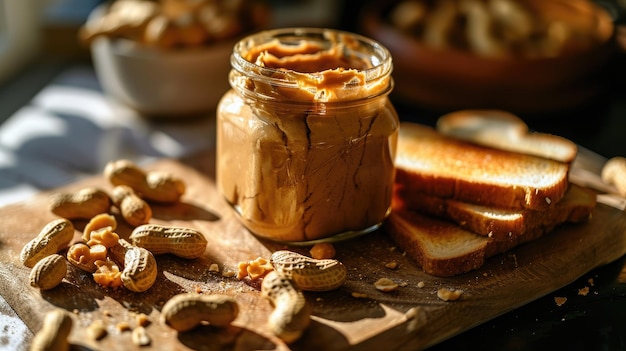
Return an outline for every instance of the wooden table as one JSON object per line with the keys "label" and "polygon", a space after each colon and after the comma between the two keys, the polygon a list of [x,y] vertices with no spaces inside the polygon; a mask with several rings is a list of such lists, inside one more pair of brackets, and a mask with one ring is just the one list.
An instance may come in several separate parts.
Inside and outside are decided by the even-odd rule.
{"label": "wooden table", "polygon": [[[305,294],[313,307],[313,323],[301,339],[293,345],[286,345],[270,333],[265,323],[272,308],[257,289],[222,273],[235,270],[239,262],[266,256],[284,246],[258,239],[245,230],[236,219],[234,212],[217,192],[214,182],[214,155],[209,151],[181,160],[164,159],[150,165],[150,169],[168,170],[186,180],[188,188],[182,202],[174,206],[154,206],[153,222],[189,226],[202,230],[209,242],[206,253],[198,260],[187,260],[169,256],[158,256],[159,274],[156,285],[145,293],[133,293],[124,289],[112,290],[100,288],[89,275],[70,267],[64,283],[49,291],[40,291],[28,285],[29,269],[19,262],[20,248],[55,217],[47,208],[48,197],[54,192],[71,191],[94,185],[110,191],[111,187],[100,175],[40,194],[30,200],[0,208],[0,293],[31,330],[40,330],[44,313],[54,308],[62,308],[74,312],[74,327],[69,339],[74,344],[95,349],[124,350],[131,348],[130,333],[116,330],[116,323],[127,322],[133,327],[137,313],[147,314],[152,322],[146,329],[152,340],[151,349],[263,350],[415,350],[429,347],[561,288],[595,268],[618,259],[626,253],[626,214],[622,211],[623,201],[615,196],[601,196],[589,222],[577,225],[564,225],[545,237],[488,260],[480,270],[449,278],[439,278],[425,274],[398,250],[382,230],[365,236],[336,244],[337,256],[349,269],[349,279],[340,289],[330,292]],[[159,322],[159,310],[172,295],[188,291],[229,294],[239,302],[241,312],[231,327],[225,329],[203,326],[191,332],[178,334]],[[600,182],[596,174],[602,159],[587,151],[581,152],[572,173],[572,180],[596,188],[611,190]],[[85,328],[98,318],[106,323],[109,334],[98,342],[85,337]],[[460,300],[446,302],[437,298],[436,291],[443,286],[464,291]],[[384,276],[402,284],[397,291],[386,293],[376,290],[373,283]],[[121,223],[118,233],[126,238],[132,229]],[[208,272],[211,263],[219,264],[220,273]],[[391,261],[399,262],[399,268],[394,270],[384,267]],[[85,223],[76,222],[76,240]],[[307,247],[291,247],[306,254]]]}

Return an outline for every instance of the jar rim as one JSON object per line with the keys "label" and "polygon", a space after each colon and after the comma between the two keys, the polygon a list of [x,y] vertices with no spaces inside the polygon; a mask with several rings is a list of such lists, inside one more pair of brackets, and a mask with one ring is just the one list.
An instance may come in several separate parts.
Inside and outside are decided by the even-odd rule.
{"label": "jar rim", "polygon": [[[387,48],[375,40],[356,33],[336,29],[309,27],[290,27],[286,28],[272,29],[251,34],[241,39],[234,45],[231,57],[231,65],[234,70],[253,80],[269,81],[274,86],[288,88],[298,88],[298,81],[275,73],[284,72],[284,69],[261,66],[248,60],[244,56],[253,46],[268,43],[274,40],[282,41],[309,40],[331,44],[341,38],[348,38],[352,41],[358,43],[358,47],[363,49],[362,54],[367,55],[369,67],[362,69],[355,68],[365,77],[364,84],[368,84],[382,78],[390,76],[393,68],[391,55]],[[319,75],[324,71],[314,72],[301,72],[293,71],[297,73],[303,73],[313,76]]]}

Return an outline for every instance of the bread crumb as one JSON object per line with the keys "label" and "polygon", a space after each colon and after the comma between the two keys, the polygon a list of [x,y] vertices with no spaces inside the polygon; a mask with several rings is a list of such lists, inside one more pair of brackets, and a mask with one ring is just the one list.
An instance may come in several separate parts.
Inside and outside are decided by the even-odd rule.
{"label": "bread crumb", "polygon": [[399,286],[398,284],[387,278],[381,278],[374,283],[376,289],[383,292],[391,292],[396,290]]}
{"label": "bread crumb", "polygon": [[554,300],[557,306],[562,306],[567,300],[567,298],[565,297],[555,297]]}
{"label": "bread crumb", "polygon": [[590,288],[586,286],[583,288],[578,290],[578,295],[585,296],[589,293]]}
{"label": "bread crumb", "polygon": [[423,288],[425,285],[426,284],[422,281],[420,281],[419,283],[418,281],[417,287],[419,288]]}
{"label": "bread crumb", "polygon": [[454,301],[460,298],[463,293],[463,291],[459,289],[445,288],[440,288],[437,292],[437,297],[442,300],[445,301]]}
{"label": "bread crumb", "polygon": [[591,278],[589,280],[588,278],[588,283],[592,286],[594,286],[594,280],[595,279]]}

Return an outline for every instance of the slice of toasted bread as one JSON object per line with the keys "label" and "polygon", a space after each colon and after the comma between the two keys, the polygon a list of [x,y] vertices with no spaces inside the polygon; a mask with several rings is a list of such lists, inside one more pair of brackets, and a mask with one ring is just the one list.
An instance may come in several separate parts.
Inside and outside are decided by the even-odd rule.
{"label": "slice of toasted bread", "polygon": [[[476,234],[462,228],[454,223],[426,215],[408,208],[405,201],[395,192],[393,200],[391,213],[385,224],[385,230],[394,242],[427,273],[435,276],[446,277],[469,272],[483,266],[487,258],[506,252],[519,245],[536,239],[549,232],[562,223],[556,221],[533,227],[515,236],[507,236],[505,240],[495,240],[495,238]],[[595,204],[595,197],[580,196],[588,202],[585,208],[586,214],[580,218],[588,218]]]}
{"label": "slice of toasted bread", "polygon": [[482,146],[445,136],[430,127],[410,122],[403,122],[400,127],[395,165],[397,172],[396,181],[404,186],[409,191],[416,191],[443,198],[449,198],[470,203],[503,208],[520,209],[524,208],[540,210],[553,206],[563,197],[568,185],[568,177],[570,164],[539,157]]}
{"label": "slice of toasted bread", "polygon": [[542,211],[532,210],[511,210],[471,204],[450,199],[443,199],[417,192],[407,193],[400,187],[396,187],[397,196],[401,198],[408,208],[449,220],[467,230],[477,234],[490,237],[497,241],[509,240],[537,227],[548,227],[565,222],[570,222],[574,223],[583,221],[587,219],[596,202],[596,195],[590,190],[571,183],[565,195],[554,207]]}
{"label": "slice of toasted bread", "polygon": [[577,145],[569,139],[550,134],[537,132],[530,132],[526,123],[518,117],[508,112],[500,110],[461,110],[441,116],[437,121],[436,130],[443,134],[486,146],[547,158],[570,164],[576,157],[578,150]]}

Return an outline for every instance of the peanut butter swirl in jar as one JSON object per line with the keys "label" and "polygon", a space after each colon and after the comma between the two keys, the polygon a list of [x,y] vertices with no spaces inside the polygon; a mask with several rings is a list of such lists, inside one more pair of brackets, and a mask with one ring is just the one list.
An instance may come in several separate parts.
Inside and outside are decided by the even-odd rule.
{"label": "peanut butter swirl in jar", "polygon": [[392,190],[395,174],[394,163],[399,123],[397,114],[388,97],[393,85],[391,77],[392,63],[390,53],[377,42],[355,34],[330,29],[290,28],[262,32],[246,37],[235,45],[231,59],[230,82],[232,89],[223,96],[217,110],[217,151],[216,178],[218,188],[237,212],[242,223],[255,235],[280,242],[305,243],[350,237],[377,229],[389,214]]}

